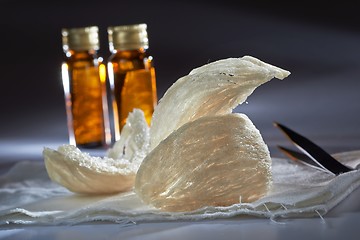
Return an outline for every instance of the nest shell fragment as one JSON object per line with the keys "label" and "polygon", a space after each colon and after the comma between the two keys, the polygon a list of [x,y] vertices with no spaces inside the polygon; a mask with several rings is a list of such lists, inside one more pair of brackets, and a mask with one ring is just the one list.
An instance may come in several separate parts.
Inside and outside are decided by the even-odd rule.
{"label": "nest shell fragment", "polygon": [[135,183],[135,190],[144,202],[165,211],[189,211],[208,206],[227,206],[235,203],[255,201],[266,194],[271,186],[271,161],[268,149],[260,133],[245,114],[228,114],[220,116],[203,117],[184,125],[172,133],[163,141],[145,158],[138,171]]}
{"label": "nest shell fragment", "polygon": [[43,154],[46,169],[51,180],[58,183],[73,192],[85,194],[109,194],[130,191],[134,186],[136,173],[142,161],[149,151],[149,130],[143,112],[137,108],[129,114],[128,120],[125,126],[120,140],[116,142],[113,148],[109,149],[107,157],[96,157],[82,151],[78,148],[72,145],[62,145],[56,150],[45,148]]}
{"label": "nest shell fragment", "polygon": [[206,116],[210,116],[221,115],[231,113],[234,108],[245,101],[250,94],[258,87],[274,78],[283,79],[288,76],[290,72],[264,62],[256,58],[249,56],[245,56],[240,58],[229,58],[216,61],[194,69],[187,75],[177,80],[166,92],[159,102],[154,112],[150,129],[151,143],[151,149],[155,148],[159,143],[175,130],[187,122]]}

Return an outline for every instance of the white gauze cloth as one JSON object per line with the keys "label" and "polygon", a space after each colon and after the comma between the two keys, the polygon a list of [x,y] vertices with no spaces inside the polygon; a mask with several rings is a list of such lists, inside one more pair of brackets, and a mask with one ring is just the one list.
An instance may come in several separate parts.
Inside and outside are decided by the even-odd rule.
{"label": "white gauze cloth", "polygon": [[[238,204],[225,207],[206,207],[195,211],[179,213],[163,212],[142,203],[133,191],[114,195],[100,196],[92,196],[75,194],[51,181],[42,162],[19,162],[6,173],[0,177],[0,225],[13,223],[17,224],[40,225],[70,225],[96,221],[108,221],[123,224],[154,221],[195,220],[223,218],[228,218],[240,215],[248,215],[273,219],[295,217],[308,217],[324,215],[357,188],[360,184],[360,171],[356,170],[335,176],[286,159],[273,158],[273,188],[268,195],[252,203],[242,203],[240,198]],[[356,169],[360,162],[360,151],[353,151],[333,155],[337,159],[346,165]]]}

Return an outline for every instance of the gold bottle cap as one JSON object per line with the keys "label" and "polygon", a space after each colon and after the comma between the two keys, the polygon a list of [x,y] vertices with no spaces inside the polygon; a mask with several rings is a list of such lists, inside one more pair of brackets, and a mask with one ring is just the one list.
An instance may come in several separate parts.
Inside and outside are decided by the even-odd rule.
{"label": "gold bottle cap", "polygon": [[71,50],[80,51],[99,50],[99,42],[98,27],[96,26],[89,26],[91,27],[77,28],[68,28],[70,29],[64,28],[62,30],[62,35],[63,47],[64,51],[71,49]]}
{"label": "gold bottle cap", "polygon": [[115,49],[118,50],[133,50],[141,48],[147,49],[149,47],[147,31],[147,25],[143,23],[144,24],[140,24],[128,25],[108,27],[108,34],[110,49],[111,51]]}

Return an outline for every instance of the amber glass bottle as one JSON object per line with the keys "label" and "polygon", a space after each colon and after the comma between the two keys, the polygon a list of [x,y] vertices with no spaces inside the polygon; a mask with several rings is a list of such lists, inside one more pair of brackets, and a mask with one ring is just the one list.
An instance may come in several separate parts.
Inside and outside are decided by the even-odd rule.
{"label": "amber glass bottle", "polygon": [[113,92],[113,107],[114,117],[115,139],[119,139],[121,129],[125,124],[129,113],[135,108],[143,110],[148,124],[150,125],[151,120],[154,109],[157,103],[157,97],[155,71],[153,64],[153,58],[148,53],[148,45],[147,24],[137,24],[135,25],[129,25],[110,27],[108,29],[108,33],[111,55],[108,60],[108,77],[110,82],[110,86]]}
{"label": "amber glass bottle", "polygon": [[95,26],[91,26],[93,27],[62,29],[63,44],[63,48],[65,55],[65,60],[62,67],[62,72],[66,103],[70,143],[82,147],[99,147],[109,144],[108,135],[107,110],[105,77],[106,71],[101,71],[106,66],[97,58],[97,53],[99,46],[98,28]]}

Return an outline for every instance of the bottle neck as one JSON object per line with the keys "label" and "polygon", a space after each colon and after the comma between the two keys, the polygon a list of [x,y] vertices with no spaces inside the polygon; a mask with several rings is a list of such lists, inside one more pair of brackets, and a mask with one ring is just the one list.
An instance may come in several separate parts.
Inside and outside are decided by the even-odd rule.
{"label": "bottle neck", "polygon": [[92,59],[96,59],[97,57],[97,51],[92,49],[90,50],[80,51],[76,51],[69,49],[69,50],[65,52],[66,57],[73,60],[79,60]]}
{"label": "bottle neck", "polygon": [[147,56],[147,52],[145,51],[148,49],[142,48],[138,48],[140,49],[128,50],[120,50],[116,49],[112,50],[112,55],[118,57],[127,59],[142,58],[143,58]]}

